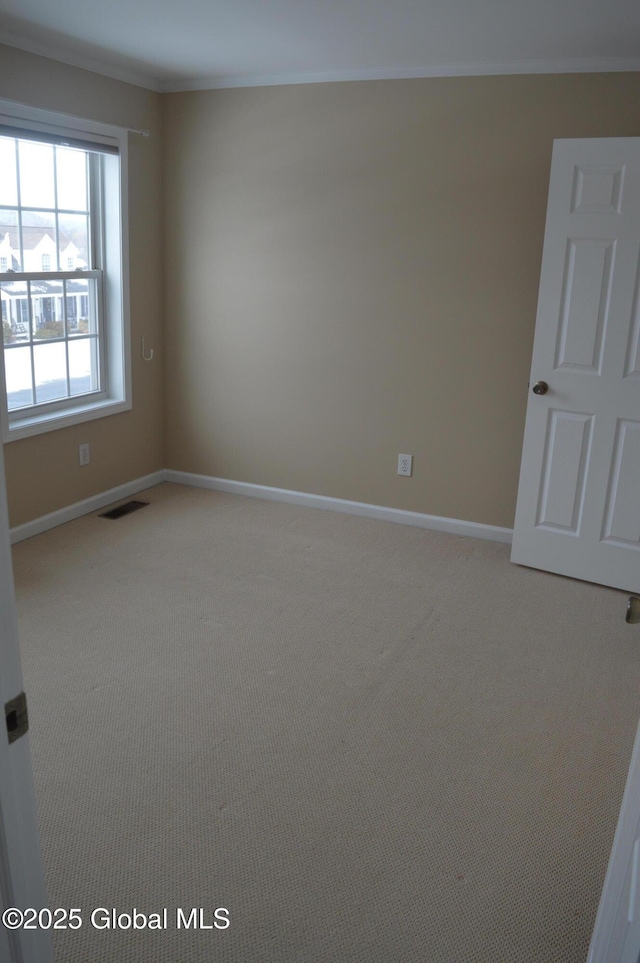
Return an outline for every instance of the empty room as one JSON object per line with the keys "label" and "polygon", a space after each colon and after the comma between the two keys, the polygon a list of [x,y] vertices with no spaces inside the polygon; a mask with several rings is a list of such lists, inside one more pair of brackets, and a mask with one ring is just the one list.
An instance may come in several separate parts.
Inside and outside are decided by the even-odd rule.
{"label": "empty room", "polygon": [[0,740],[0,963],[325,963],[637,963],[640,956],[640,598],[640,262],[640,11],[626,4],[448,2],[377,4],[259,3],[109,4],[7,0],[0,15],[0,285],[4,363],[0,368],[0,681],[6,733]]}

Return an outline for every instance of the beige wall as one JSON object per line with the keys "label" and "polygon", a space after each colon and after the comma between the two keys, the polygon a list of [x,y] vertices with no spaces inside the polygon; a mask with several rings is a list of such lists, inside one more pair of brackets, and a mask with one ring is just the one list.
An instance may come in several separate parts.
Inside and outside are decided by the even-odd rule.
{"label": "beige wall", "polygon": [[[503,526],[513,521],[536,307],[552,140],[561,137],[640,135],[640,74],[429,79],[211,91],[163,96],[166,143],[164,204],[167,287],[166,349],[171,361],[166,410],[168,467]],[[395,465],[399,452],[415,454],[413,479],[398,478]]]}
{"label": "beige wall", "polygon": [[[134,411],[5,445],[11,523],[16,525],[164,466],[497,525],[512,526],[534,324],[551,148],[554,137],[639,135],[640,74],[433,79],[229,90],[162,95],[3,46],[0,58],[0,97],[153,132],[151,138],[130,137],[130,203]],[[165,225],[165,351],[161,341],[161,233]],[[414,453],[414,478],[402,479],[395,474],[398,452]],[[82,470],[77,463],[77,444],[90,441],[93,463]],[[138,349],[142,333],[156,350],[153,364],[143,363]],[[164,157],[164,196],[159,192]]]}
{"label": "beige wall", "polygon": [[[9,443],[4,446],[11,525],[17,525],[158,469],[164,466],[162,405],[161,296],[161,222],[160,189],[161,136],[160,96],[147,90],[4,46],[0,48],[0,98],[126,127],[151,129],[152,137],[129,136],[129,190],[133,411]],[[142,334],[157,349],[153,363],[142,362],[139,347]],[[91,443],[91,465],[81,468],[78,464],[78,443]]]}

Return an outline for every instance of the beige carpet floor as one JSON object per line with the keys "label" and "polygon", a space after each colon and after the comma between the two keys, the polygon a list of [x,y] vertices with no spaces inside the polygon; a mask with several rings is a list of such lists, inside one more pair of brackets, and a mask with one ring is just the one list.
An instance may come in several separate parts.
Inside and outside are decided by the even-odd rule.
{"label": "beige carpet floor", "polygon": [[[146,493],[150,506],[115,522],[90,515],[15,546],[14,562],[42,844],[51,905],[82,908],[83,928],[54,934],[58,963],[223,963],[353,961],[357,963],[582,963],[586,957],[640,712],[640,629],[625,625],[625,593],[510,565],[508,546],[316,510],[163,484]],[[169,913],[167,930],[110,931],[91,928],[90,913],[96,907]],[[175,910],[203,907],[208,924],[217,906],[229,909],[228,930],[178,930]]]}

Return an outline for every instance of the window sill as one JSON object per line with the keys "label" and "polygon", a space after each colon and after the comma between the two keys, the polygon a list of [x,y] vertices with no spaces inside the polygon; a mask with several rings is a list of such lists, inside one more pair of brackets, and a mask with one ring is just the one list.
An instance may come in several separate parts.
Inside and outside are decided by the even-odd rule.
{"label": "window sill", "polygon": [[3,442],[5,443],[36,435],[131,410],[131,403],[123,400],[106,399],[87,405],[82,405],[47,414],[28,415],[21,419],[12,421],[7,429],[5,426]]}

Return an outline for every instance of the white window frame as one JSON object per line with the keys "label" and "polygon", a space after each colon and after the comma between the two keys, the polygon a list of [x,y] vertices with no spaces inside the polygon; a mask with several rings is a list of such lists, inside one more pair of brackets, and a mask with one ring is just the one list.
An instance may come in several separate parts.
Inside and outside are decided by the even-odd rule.
{"label": "white window frame", "polygon": [[[122,128],[0,100],[0,124],[41,133],[78,139],[118,148],[119,163],[104,164],[102,181],[103,201],[101,222],[104,266],[101,294],[104,328],[100,344],[104,382],[100,394],[64,399],[9,412],[6,399],[4,352],[0,366],[0,424],[3,442],[7,442],[123,412],[132,409],[128,223],[128,131]],[[30,275],[2,274],[0,280],[16,280]]]}

